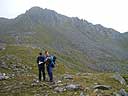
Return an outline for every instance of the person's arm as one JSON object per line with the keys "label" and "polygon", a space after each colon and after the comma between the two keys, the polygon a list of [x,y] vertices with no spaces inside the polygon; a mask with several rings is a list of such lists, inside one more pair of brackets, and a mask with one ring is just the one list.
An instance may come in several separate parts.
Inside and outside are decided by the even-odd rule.
{"label": "person's arm", "polygon": [[46,62],[49,58],[50,57],[46,57],[45,59],[44,57],[44,62]]}
{"label": "person's arm", "polygon": [[37,65],[39,62],[39,57],[37,57]]}
{"label": "person's arm", "polygon": [[43,55],[42,59],[43,57],[43,63],[45,63],[45,57]]}

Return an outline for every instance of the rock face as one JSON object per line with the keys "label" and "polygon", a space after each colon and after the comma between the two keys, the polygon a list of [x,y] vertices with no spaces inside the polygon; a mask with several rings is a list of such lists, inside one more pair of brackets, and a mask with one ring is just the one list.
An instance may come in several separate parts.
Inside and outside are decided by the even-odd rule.
{"label": "rock face", "polygon": [[121,83],[121,84],[126,85],[126,82],[124,78],[118,73],[117,73],[112,77],[114,78]]}

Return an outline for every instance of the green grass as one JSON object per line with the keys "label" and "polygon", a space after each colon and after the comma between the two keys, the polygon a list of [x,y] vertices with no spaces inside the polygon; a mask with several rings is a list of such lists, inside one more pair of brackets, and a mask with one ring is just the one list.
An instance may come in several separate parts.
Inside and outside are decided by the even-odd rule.
{"label": "green grass", "polygon": [[[3,60],[7,64],[11,66],[13,66],[13,64],[17,64],[23,66],[27,66],[33,68],[26,71],[24,72],[19,75],[18,74],[13,78],[7,79],[9,80],[4,80],[0,81],[0,95],[3,96],[8,96],[6,95],[13,96],[32,96],[38,94],[43,96],[46,94],[48,94],[48,96],[79,96],[82,91],[85,93],[89,94],[89,96],[95,96],[93,92],[95,90],[91,89],[92,88],[95,84],[95,83],[99,84],[108,85],[112,86],[112,89],[107,91],[104,91],[104,94],[109,95],[113,93],[113,92],[117,92],[122,88],[126,89],[126,91],[128,91],[127,87],[122,85],[117,81],[112,78],[112,77],[114,73],[102,73],[91,71],[90,70],[91,73],[89,75],[82,73],[87,71],[78,71],[81,69],[78,67],[79,63],[77,62],[78,63],[73,62],[79,60],[69,52],[68,55],[65,55],[61,53],[55,52],[55,50],[50,50],[50,53],[52,53],[56,55],[57,57],[57,64],[53,71],[55,80],[62,80],[62,84],[71,84],[71,83],[75,84],[79,84],[84,88],[86,89],[87,87],[90,88],[89,90],[88,90],[68,91],[60,93],[55,93],[54,89],[49,86],[51,85],[47,82],[42,82],[34,86],[31,85],[34,79],[38,79],[38,71],[36,62],[36,58],[39,52],[42,51],[42,50],[35,48],[20,46],[14,46],[8,45],[5,50],[0,51],[0,60]],[[15,74],[15,70],[14,72],[13,69],[6,69],[0,68],[0,72],[2,73],[11,74]],[[71,74],[74,75],[73,78],[73,80],[69,80],[63,79],[62,78],[65,73]],[[75,51],[74,49],[75,54],[79,57],[81,53],[79,51]],[[124,74],[123,76],[126,80],[128,83],[127,74]],[[74,64],[75,63],[76,65],[75,67],[71,67],[70,64]],[[80,72],[80,76],[75,74],[79,72]],[[7,56],[12,56],[7,59],[5,57]],[[80,67],[83,67],[83,64],[81,64],[80,63]],[[89,63],[88,59],[85,61]],[[87,58],[86,56],[81,59],[86,58]]]}
{"label": "green grass", "polygon": [[[30,47],[16,46],[7,46],[5,50],[0,51],[0,57],[4,57],[3,59],[6,59],[6,57],[3,56],[11,56],[15,58],[11,58],[8,60],[3,60],[8,64],[18,63],[32,67],[32,71],[35,72],[37,72],[37,67],[36,60],[39,52],[41,51],[43,52],[42,50],[38,49],[34,49]],[[64,73],[65,71],[65,66],[64,62],[60,61],[62,60],[57,60],[57,65],[59,69],[57,69],[59,70],[55,72],[59,73]],[[67,67],[66,70],[69,70]],[[55,53],[58,54],[60,53]],[[58,71],[60,70],[61,72]],[[57,57],[58,59],[58,56]]]}

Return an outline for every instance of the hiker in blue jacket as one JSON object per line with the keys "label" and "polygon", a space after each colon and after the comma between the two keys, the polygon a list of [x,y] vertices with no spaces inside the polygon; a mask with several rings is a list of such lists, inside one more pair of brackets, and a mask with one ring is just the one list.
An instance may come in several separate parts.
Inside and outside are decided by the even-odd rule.
{"label": "hiker in blue jacket", "polygon": [[53,82],[53,74],[52,70],[54,66],[53,61],[52,55],[51,57],[48,52],[49,51],[45,51],[45,58],[47,69],[48,74],[50,79],[50,82]]}
{"label": "hiker in blue jacket", "polygon": [[43,54],[41,53],[40,52],[38,58],[37,56],[37,61],[39,73],[39,81],[41,81],[42,74],[43,72],[43,79],[45,82],[45,61],[44,63],[45,57],[41,55]]}

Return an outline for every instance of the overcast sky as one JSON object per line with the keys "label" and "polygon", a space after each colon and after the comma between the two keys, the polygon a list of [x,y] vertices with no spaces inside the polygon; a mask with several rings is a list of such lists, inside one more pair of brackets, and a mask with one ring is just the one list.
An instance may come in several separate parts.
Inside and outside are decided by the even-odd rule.
{"label": "overcast sky", "polygon": [[38,6],[42,8],[46,8],[54,10],[57,12],[70,17],[79,17],[80,19],[84,19],[94,24],[100,24],[106,27],[113,28],[118,31],[123,32],[124,32],[128,31],[128,0],[0,0],[0,17],[14,18],[18,15],[22,13],[26,13],[24,12],[34,6]]}

